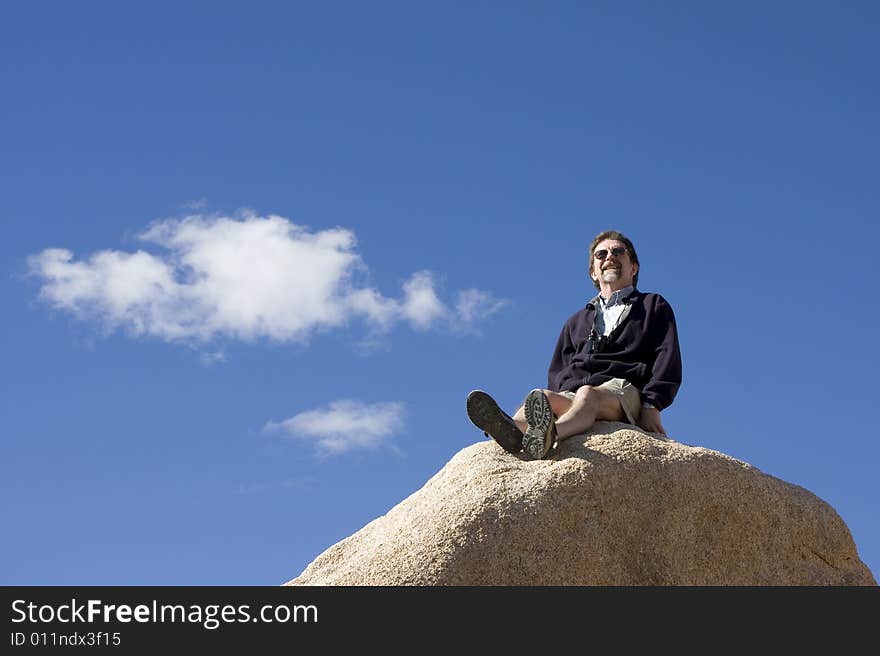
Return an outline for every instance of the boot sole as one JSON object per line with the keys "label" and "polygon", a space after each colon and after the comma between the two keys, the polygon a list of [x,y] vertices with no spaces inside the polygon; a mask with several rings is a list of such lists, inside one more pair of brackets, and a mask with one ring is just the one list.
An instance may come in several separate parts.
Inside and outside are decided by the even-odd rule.
{"label": "boot sole", "polygon": [[486,435],[490,437],[506,451],[515,454],[519,453],[523,446],[523,434],[510,417],[504,413],[492,397],[488,394],[480,390],[474,390],[467,396],[467,414],[472,423],[482,430]]}
{"label": "boot sole", "polygon": [[551,449],[555,440],[555,419],[549,401],[542,390],[537,389],[530,392],[524,403],[524,411],[528,424],[528,428],[522,440],[524,454],[526,459],[533,460],[543,459]]}

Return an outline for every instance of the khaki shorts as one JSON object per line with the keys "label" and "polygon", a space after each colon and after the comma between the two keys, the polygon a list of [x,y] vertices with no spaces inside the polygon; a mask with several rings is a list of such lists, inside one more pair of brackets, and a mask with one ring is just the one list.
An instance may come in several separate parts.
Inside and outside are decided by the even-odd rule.
{"label": "khaki shorts", "polygon": [[[611,392],[618,396],[621,406],[629,424],[637,425],[640,416],[641,406],[640,391],[633,385],[624,379],[615,378],[595,387]],[[559,392],[568,398],[573,400],[575,396],[575,392],[571,391]]]}

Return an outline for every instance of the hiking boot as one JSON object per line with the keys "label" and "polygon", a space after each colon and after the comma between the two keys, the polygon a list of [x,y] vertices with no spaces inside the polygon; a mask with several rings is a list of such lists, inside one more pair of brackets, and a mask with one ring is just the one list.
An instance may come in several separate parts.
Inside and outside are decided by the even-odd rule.
{"label": "hiking boot", "polygon": [[524,402],[524,412],[528,423],[528,427],[522,441],[523,452],[525,459],[530,460],[544,459],[556,440],[555,419],[548,399],[541,388],[530,391]]}
{"label": "hiking boot", "polygon": [[467,414],[472,423],[482,430],[486,436],[490,437],[506,451],[515,454],[519,453],[523,447],[523,434],[511,417],[504,412],[490,395],[480,390],[474,390],[467,396]]}

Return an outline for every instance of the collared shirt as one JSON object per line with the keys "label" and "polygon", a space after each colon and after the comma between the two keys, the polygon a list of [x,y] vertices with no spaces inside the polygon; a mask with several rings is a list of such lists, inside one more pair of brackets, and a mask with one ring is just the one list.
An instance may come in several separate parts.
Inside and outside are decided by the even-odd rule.
{"label": "collared shirt", "polygon": [[633,291],[634,286],[628,286],[620,290],[613,292],[607,301],[600,294],[597,298],[599,311],[596,316],[596,330],[601,334],[607,336],[611,333],[618,324],[622,314],[627,305],[624,301]]}

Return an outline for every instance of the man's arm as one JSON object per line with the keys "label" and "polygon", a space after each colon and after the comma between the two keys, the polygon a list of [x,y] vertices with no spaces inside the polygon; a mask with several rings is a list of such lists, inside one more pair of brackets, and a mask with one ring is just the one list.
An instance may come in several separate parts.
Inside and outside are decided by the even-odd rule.
{"label": "man's arm", "polygon": [[675,317],[671,307],[662,297],[658,296],[651,320],[652,330],[655,334],[657,346],[649,380],[642,390],[642,401],[653,407],[643,407],[639,423],[645,430],[665,434],[660,418],[660,411],[671,404],[680,386],[682,377],[682,366]]}
{"label": "man's arm", "polygon": [[572,356],[576,349],[570,338],[569,324],[566,322],[561,331],[554,350],[548,370],[548,389],[555,391],[559,391],[558,378],[560,374],[569,364]]}

